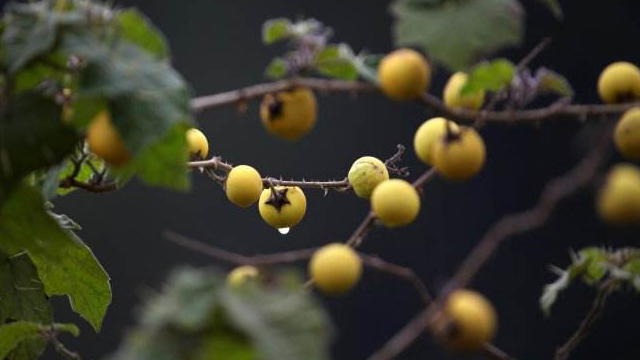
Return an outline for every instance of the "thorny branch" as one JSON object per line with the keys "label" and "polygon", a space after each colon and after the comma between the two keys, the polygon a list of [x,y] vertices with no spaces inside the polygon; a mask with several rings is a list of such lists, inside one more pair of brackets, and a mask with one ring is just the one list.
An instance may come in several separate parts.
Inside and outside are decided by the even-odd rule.
{"label": "thorny branch", "polygon": [[[81,147],[79,156],[73,156],[69,159],[73,164],[73,170],[68,176],[61,180],[58,186],[65,189],[74,188],[80,188],[90,192],[99,193],[108,192],[117,190],[117,186],[115,182],[104,183],[104,179],[106,170],[100,171],[90,162],[90,154]],[[77,179],[78,175],[79,175],[84,164],[87,164],[93,172],[93,176],[91,180],[87,182],[81,181]]]}
{"label": "thorny branch", "polygon": [[555,360],[566,360],[569,356],[572,350],[575,349],[584,338],[586,338],[591,331],[595,323],[601,315],[609,295],[613,292],[618,285],[618,281],[615,279],[610,279],[600,285],[598,292],[590,310],[589,311],[574,334],[567,340],[567,342],[558,349],[555,356]]}
{"label": "thorny branch", "polygon": [[69,360],[82,360],[79,354],[68,349],[66,347],[57,337],[57,332],[55,328],[53,328],[44,332],[43,331],[43,336],[52,344],[56,352],[62,356]]}

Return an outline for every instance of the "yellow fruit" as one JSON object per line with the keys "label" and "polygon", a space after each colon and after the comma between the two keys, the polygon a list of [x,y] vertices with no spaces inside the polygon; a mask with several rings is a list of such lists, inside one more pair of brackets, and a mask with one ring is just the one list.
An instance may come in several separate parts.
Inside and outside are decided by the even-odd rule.
{"label": "yellow fruit", "polygon": [[273,195],[270,188],[263,190],[259,200],[259,212],[264,221],[273,227],[279,229],[288,229],[298,224],[304,217],[306,210],[306,198],[302,190],[298,187],[291,187],[275,186],[276,195]]}
{"label": "yellow fruit", "polygon": [[261,104],[260,113],[263,126],[272,134],[280,138],[288,140],[297,140],[310,132],[316,123],[317,115],[317,104],[315,96],[311,90],[307,88],[296,88],[288,91],[284,91],[274,94],[269,94],[265,96]]}
{"label": "yellow fruit", "polygon": [[382,182],[389,179],[389,174],[385,164],[380,160],[374,157],[366,156],[356,160],[351,167],[348,173],[348,179],[357,196],[364,198],[369,198],[375,187]]}
{"label": "yellow fruit", "polygon": [[445,105],[451,108],[460,108],[476,110],[482,107],[485,97],[485,91],[478,91],[474,93],[465,95],[461,95],[461,91],[468,79],[468,75],[463,72],[457,72],[451,76],[445,86],[443,93],[443,97]]}
{"label": "yellow fruit", "polygon": [[228,274],[227,279],[227,283],[230,287],[235,288],[239,288],[245,285],[249,281],[254,281],[258,280],[259,276],[259,272],[257,268],[250,266],[244,265],[246,266],[240,266],[234,269]]}
{"label": "yellow fruit", "polygon": [[408,49],[400,49],[390,53],[383,58],[378,68],[378,74],[379,84],[383,92],[391,99],[401,101],[411,100],[415,99],[428,89],[431,79],[431,70],[424,56],[414,50]]}
{"label": "yellow fruit", "polygon": [[89,125],[87,131],[87,142],[90,150],[96,155],[103,159],[109,165],[115,167],[120,167],[127,163],[131,157],[130,153],[123,142],[112,122],[111,117],[108,111],[103,111],[94,118]]}
{"label": "yellow fruit", "polygon": [[598,81],[598,92],[602,100],[607,103],[621,103],[634,101],[640,99],[640,69],[633,64],[626,62],[616,62],[607,66],[600,75]]}
{"label": "yellow fruit", "polygon": [[250,206],[259,199],[263,189],[263,182],[261,176],[257,170],[250,166],[244,165],[235,166],[229,173],[225,185],[226,194],[229,200],[236,205],[245,208]]}
{"label": "yellow fruit", "polygon": [[[447,120],[441,117],[436,117],[426,121],[419,127],[414,136],[414,149],[418,157],[425,163],[429,165],[433,165],[433,150],[434,144],[442,138],[447,132],[446,125],[447,127]],[[450,126],[450,131],[455,132],[459,132],[459,126],[450,120],[448,126]]]}
{"label": "yellow fruit", "polygon": [[470,352],[477,351],[483,348],[484,344],[489,341],[494,337],[497,326],[497,316],[494,308],[490,302],[482,295],[476,292],[467,290],[458,290],[450,295],[445,304],[444,311],[445,316],[442,320],[450,321],[449,326],[444,326],[438,329],[438,323],[436,323],[436,337],[444,346],[452,350],[463,352]]}
{"label": "yellow fruit", "polygon": [[640,108],[636,107],[625,112],[615,127],[614,140],[616,147],[626,158],[637,161],[640,160]]}
{"label": "yellow fruit", "polygon": [[597,210],[602,220],[612,225],[625,225],[640,222],[640,170],[637,166],[630,164],[619,164],[612,168],[607,176],[606,182],[600,190],[597,199]]}
{"label": "yellow fruit", "polygon": [[467,180],[477,174],[482,168],[484,164],[486,156],[486,150],[484,142],[480,135],[473,128],[461,127],[458,133],[454,133],[454,138],[449,138],[445,137],[436,142],[433,148],[433,152],[434,166],[439,174],[445,178],[451,180],[462,181]]}
{"label": "yellow fruit", "polygon": [[371,202],[372,210],[380,221],[388,227],[397,227],[406,225],[414,221],[418,214],[420,209],[420,198],[415,188],[409,183],[401,179],[392,179],[383,182],[376,187],[371,196]]}
{"label": "yellow fruit", "polygon": [[186,134],[189,151],[191,157],[203,159],[207,157],[209,150],[209,146],[207,138],[201,131],[195,128],[187,130]]}
{"label": "yellow fruit", "polygon": [[350,247],[346,245],[337,243],[324,246],[315,252],[310,261],[309,266],[309,270],[310,276],[314,283],[321,291],[331,294],[338,294],[346,292],[352,288],[358,281],[362,272],[362,263],[357,253]]}

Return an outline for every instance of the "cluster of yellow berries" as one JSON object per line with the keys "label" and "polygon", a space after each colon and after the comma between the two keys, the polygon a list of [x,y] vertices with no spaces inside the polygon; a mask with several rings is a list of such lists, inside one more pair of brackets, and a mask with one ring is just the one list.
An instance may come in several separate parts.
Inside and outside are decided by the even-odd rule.
{"label": "cluster of yellow berries", "polygon": [[[626,225],[640,222],[640,167],[630,163],[616,164],[608,173],[597,197],[596,208],[602,220],[609,224],[616,225]],[[600,75],[598,81],[598,92],[602,100],[606,103],[622,103],[640,100],[640,68],[628,62],[616,62],[607,66]],[[623,157],[631,161],[640,161],[640,107],[633,107],[625,112],[617,122],[614,132],[614,143],[617,149]]]}

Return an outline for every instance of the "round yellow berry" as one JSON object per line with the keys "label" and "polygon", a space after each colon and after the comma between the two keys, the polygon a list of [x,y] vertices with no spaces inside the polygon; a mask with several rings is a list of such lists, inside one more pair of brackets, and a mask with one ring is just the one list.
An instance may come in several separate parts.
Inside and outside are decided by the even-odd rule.
{"label": "round yellow berry", "polygon": [[186,135],[189,152],[191,157],[203,159],[207,157],[209,150],[209,146],[207,138],[200,130],[195,128],[190,128],[192,129],[187,130]]}
{"label": "round yellow berry", "polygon": [[447,107],[456,109],[459,108],[475,110],[480,109],[484,103],[485,95],[485,91],[483,90],[475,92],[470,94],[462,95],[461,91],[467,82],[468,78],[467,74],[463,72],[456,72],[450,77],[445,86],[443,93],[444,102]]}
{"label": "round yellow berry", "polygon": [[618,122],[615,129],[614,136],[614,143],[622,155],[631,160],[640,161],[640,107],[636,107],[626,111]]}
{"label": "round yellow berry", "polygon": [[597,199],[597,210],[602,220],[611,225],[626,225],[640,222],[640,170],[637,166],[630,164],[620,164],[613,167],[608,174],[605,183],[599,192]]}
{"label": "round yellow berry", "polygon": [[404,226],[414,221],[418,214],[420,209],[420,198],[415,188],[409,183],[401,179],[390,179],[379,184],[374,190],[371,196],[371,202],[372,210],[380,221],[386,226],[390,228]]}
{"label": "round yellow berry", "polygon": [[259,211],[262,218],[266,222],[271,226],[277,229],[288,229],[298,224],[304,217],[306,210],[306,198],[302,190],[298,187],[293,187],[275,186],[275,193],[269,188],[263,190],[259,200]]}
{"label": "round yellow berry", "polygon": [[329,294],[338,294],[345,293],[356,285],[362,273],[362,263],[357,253],[350,247],[346,245],[338,243],[334,243],[322,247],[314,253],[309,264],[309,272],[314,284],[322,291]]}
{"label": "round yellow berry", "polygon": [[229,173],[225,183],[225,189],[228,199],[235,205],[245,208],[250,206],[258,200],[263,190],[263,181],[258,171],[250,166],[244,165],[240,165],[233,168]]}
{"label": "round yellow berry", "polygon": [[497,326],[497,317],[495,309],[489,301],[482,295],[476,292],[467,290],[458,290],[450,295],[446,302],[444,310],[444,317],[440,319],[440,324],[436,323],[436,336],[440,343],[449,349],[461,352],[474,352],[482,349],[485,343],[489,341],[494,337]]}
{"label": "round yellow berry", "polygon": [[87,131],[87,143],[91,152],[103,159],[109,166],[118,167],[125,165],[130,160],[131,156],[129,152],[112,122],[111,117],[108,111],[103,111],[94,118],[89,125]]}
{"label": "round yellow berry", "polygon": [[240,266],[234,269],[228,274],[227,279],[227,283],[230,287],[235,288],[241,288],[250,281],[257,281],[259,278],[259,270],[252,266],[244,265],[246,266]]}
{"label": "round yellow berry", "polygon": [[433,152],[434,166],[439,174],[445,178],[450,180],[461,181],[467,180],[480,172],[485,162],[486,154],[486,148],[483,139],[474,129],[466,127],[461,127],[457,133],[452,133],[452,137],[447,136],[437,141],[433,148]]}
{"label": "round yellow berry", "polygon": [[317,115],[317,102],[314,94],[310,89],[301,87],[290,90],[266,95],[261,104],[260,113],[263,126],[272,134],[280,138],[288,140],[298,140],[310,132],[316,123]]}
{"label": "round yellow berry", "polygon": [[607,66],[600,75],[598,81],[598,92],[602,100],[607,103],[621,103],[634,101],[640,99],[640,69],[636,66],[628,62],[616,62]]}
{"label": "round yellow berry", "polygon": [[357,196],[364,198],[369,198],[375,187],[382,182],[389,179],[389,174],[385,164],[380,160],[374,157],[366,156],[358,159],[353,163],[348,173],[348,179]]}
{"label": "round yellow berry", "polygon": [[400,49],[387,54],[382,60],[378,68],[378,76],[380,88],[390,99],[401,101],[411,100],[415,99],[428,89],[431,79],[431,70],[429,65],[423,55],[411,49]]}
{"label": "round yellow berry", "polygon": [[449,131],[459,133],[459,129],[458,125],[441,117],[435,117],[437,118],[432,118],[424,122],[417,130],[414,137],[414,149],[420,160],[429,165],[433,165],[433,150],[434,144],[444,137],[447,132],[447,126],[449,126]]}

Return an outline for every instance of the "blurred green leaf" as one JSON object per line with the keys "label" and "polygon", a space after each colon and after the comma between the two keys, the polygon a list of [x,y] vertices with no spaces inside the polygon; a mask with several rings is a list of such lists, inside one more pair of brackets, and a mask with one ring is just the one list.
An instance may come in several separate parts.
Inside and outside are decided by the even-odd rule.
{"label": "blurred green leaf", "polygon": [[565,97],[569,97],[574,95],[573,89],[571,85],[565,77],[553,71],[544,68],[540,68],[536,73],[536,78],[539,80],[538,91],[542,93],[554,93],[560,96]]}
{"label": "blurred green leaf", "polygon": [[169,57],[169,50],[164,37],[151,23],[143,14],[134,9],[127,9],[117,14],[117,20],[120,26],[121,36],[130,42],[145,50],[161,59]]}
{"label": "blurred green leaf", "polygon": [[538,0],[548,7],[549,9],[552,13],[558,20],[562,20],[564,16],[563,13],[562,7],[560,5],[558,0]]}
{"label": "blurred green leaf", "polygon": [[437,4],[427,1],[405,0],[395,0],[390,7],[394,16],[393,35],[396,46],[419,46],[435,60],[453,70],[465,70],[481,58],[505,47],[518,45],[522,42],[524,11],[519,2],[515,0],[481,0],[447,1]]}
{"label": "blurred green leaf", "polygon": [[[35,267],[26,253],[19,253],[8,257],[0,248],[0,295],[0,324],[4,324],[14,321],[27,321],[48,324],[53,321],[51,305],[45,294],[43,286],[39,278]],[[12,351],[9,358],[13,360],[31,360],[41,356],[47,343],[42,339],[35,339],[30,341],[23,341],[19,346],[0,345],[0,352]],[[1,325],[0,332],[3,328],[7,325]]]}
{"label": "blurred green leaf", "polygon": [[263,25],[262,30],[262,35],[263,43],[269,45],[281,40],[288,38],[292,35],[292,27],[293,25],[289,19],[283,18],[278,18],[266,21]]}
{"label": "blurred green leaf", "polygon": [[279,79],[283,78],[288,75],[289,70],[287,61],[279,57],[275,57],[270,63],[267,67],[265,71],[266,76],[272,79]]}
{"label": "blurred green leaf", "polygon": [[479,91],[499,91],[510,84],[516,73],[516,66],[511,62],[505,59],[499,59],[482,63],[476,66],[471,70],[466,84],[461,90],[461,95],[466,95],[475,93]]}
{"label": "blurred green leaf", "polygon": [[63,229],[44,207],[40,193],[32,187],[21,185],[0,210],[0,216],[3,220],[0,224],[0,249],[8,254],[15,254],[26,251],[37,269],[40,281],[44,284],[44,289],[49,296],[58,295],[68,295],[73,309],[82,316],[98,331],[111,300],[111,291],[108,276],[87,246],[68,229]]}
{"label": "blurred green leaf", "polygon": [[12,105],[10,116],[12,121],[0,118],[0,150],[3,154],[3,159],[0,163],[0,205],[22,178],[33,171],[57,164],[65,157],[72,153],[79,139],[74,129],[61,122],[61,107],[51,100],[32,93],[24,93],[15,99]]}
{"label": "blurred green leaf", "polygon": [[330,45],[324,48],[323,50],[316,54],[315,63],[316,69],[322,74],[328,77],[349,81],[356,80],[358,76],[358,72],[354,63],[355,57],[347,44],[340,44],[338,45]]}
{"label": "blurred green leaf", "polygon": [[607,263],[609,255],[605,250],[594,247],[584,249],[579,252],[578,255],[580,259],[585,259],[586,263],[586,267],[583,276],[584,280],[589,284],[593,285],[599,282],[606,275],[608,270]]}
{"label": "blurred green leaf", "polygon": [[[25,345],[25,343],[34,343],[33,339],[42,342],[43,332],[50,331],[52,327],[40,323],[24,321],[18,321],[6,324],[0,326],[0,359],[20,360],[23,359],[34,359],[39,356],[31,357],[30,355],[17,353],[16,350],[20,351],[20,345]],[[74,324],[54,324],[52,328],[59,332],[61,331],[70,333],[77,337],[79,333],[79,329]]]}

